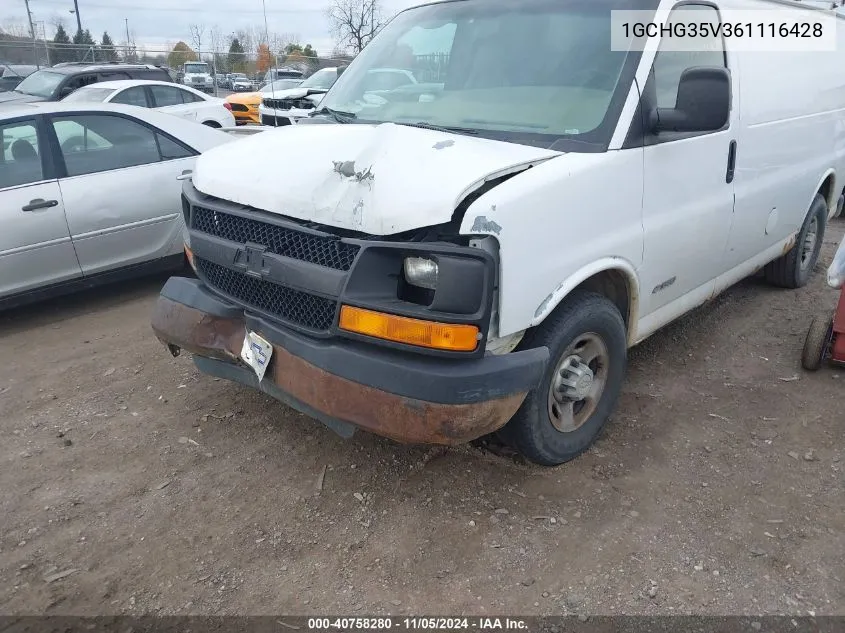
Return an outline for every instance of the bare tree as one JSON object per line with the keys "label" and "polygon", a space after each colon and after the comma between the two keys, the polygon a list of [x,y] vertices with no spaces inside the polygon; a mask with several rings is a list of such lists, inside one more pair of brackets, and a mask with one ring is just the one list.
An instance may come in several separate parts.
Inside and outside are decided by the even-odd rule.
{"label": "bare tree", "polygon": [[219,26],[215,25],[210,30],[209,36],[210,42],[211,47],[214,53],[218,53],[222,51],[225,45],[225,40],[221,30],[220,30]]}
{"label": "bare tree", "polygon": [[228,47],[219,26],[216,25],[211,28],[209,36],[212,52],[213,66],[216,72],[227,70],[227,56],[225,52]]}
{"label": "bare tree", "polygon": [[271,31],[268,35],[268,45],[274,56],[278,55],[284,51],[285,47],[289,44],[297,43],[299,40],[299,35],[291,33],[280,33]]}
{"label": "bare tree", "polygon": [[204,24],[191,24],[189,26],[192,42],[197,53],[200,61],[202,61],[202,43],[206,28]]}
{"label": "bare tree", "polygon": [[340,46],[358,53],[370,42],[384,24],[383,16],[379,0],[332,0],[327,13],[333,35]]}
{"label": "bare tree", "polygon": [[137,63],[139,59],[138,48],[136,42],[136,34],[134,30],[126,32],[127,39],[122,42],[119,46],[123,52],[123,61],[129,63]]}
{"label": "bare tree", "polygon": [[31,35],[28,26],[21,23],[18,23],[11,20],[6,20],[0,27],[0,32],[13,37],[30,37]]}
{"label": "bare tree", "polygon": [[256,38],[256,34],[259,30],[253,27],[243,29],[234,32],[244,51],[254,52],[261,40],[261,37]]}
{"label": "bare tree", "polygon": [[58,29],[60,25],[64,29],[66,25],[65,20],[59,13],[54,12],[50,18],[50,23],[52,27],[54,34]]}

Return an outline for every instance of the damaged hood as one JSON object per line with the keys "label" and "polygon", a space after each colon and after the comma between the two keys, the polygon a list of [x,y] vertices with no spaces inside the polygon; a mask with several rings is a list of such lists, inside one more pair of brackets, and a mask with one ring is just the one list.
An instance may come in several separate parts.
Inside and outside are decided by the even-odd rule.
{"label": "damaged hood", "polygon": [[386,123],[377,125],[357,124],[298,125],[270,130],[208,151],[197,159],[192,178],[194,186],[202,193],[276,214],[373,235],[389,235],[449,221],[456,207],[466,196],[489,180],[558,156],[560,152],[509,143]]}

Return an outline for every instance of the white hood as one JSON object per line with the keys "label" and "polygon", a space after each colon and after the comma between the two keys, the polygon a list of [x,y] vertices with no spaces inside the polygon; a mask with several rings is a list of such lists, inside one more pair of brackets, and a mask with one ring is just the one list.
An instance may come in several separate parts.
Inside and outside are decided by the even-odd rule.
{"label": "white hood", "polygon": [[195,187],[205,194],[277,214],[374,235],[388,235],[449,221],[456,206],[470,193],[490,179],[522,169],[561,154],[550,150],[387,123],[378,125],[354,124],[300,125],[274,129],[210,150],[197,159],[192,179]]}

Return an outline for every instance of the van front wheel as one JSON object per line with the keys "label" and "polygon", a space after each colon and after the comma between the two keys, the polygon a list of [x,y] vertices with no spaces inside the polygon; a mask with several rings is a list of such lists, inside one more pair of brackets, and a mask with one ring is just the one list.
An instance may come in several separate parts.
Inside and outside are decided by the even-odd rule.
{"label": "van front wheel", "polygon": [[545,466],[555,466],[572,460],[589,448],[600,434],[617,403],[627,365],[627,339],[625,323],[617,307],[603,295],[587,292],[575,292],[520,346],[524,348],[549,347],[550,362],[540,386],[529,394],[514,418],[500,432],[500,437],[533,462]]}

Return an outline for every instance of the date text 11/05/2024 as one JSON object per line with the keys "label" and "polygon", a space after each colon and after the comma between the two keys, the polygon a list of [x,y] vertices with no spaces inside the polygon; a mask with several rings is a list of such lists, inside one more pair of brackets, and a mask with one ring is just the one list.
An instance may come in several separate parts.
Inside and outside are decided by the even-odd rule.
{"label": "date text 11/05/2024", "polygon": [[503,630],[526,630],[528,626],[524,619],[512,618],[484,617],[467,618],[463,617],[372,617],[348,618],[342,617],[336,618],[327,617],[323,618],[309,618],[307,622],[307,630],[318,631],[383,630],[420,630],[443,631],[476,630],[482,631]]}

